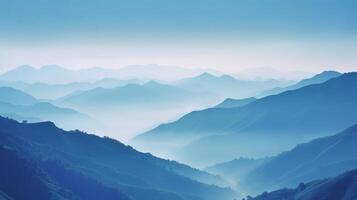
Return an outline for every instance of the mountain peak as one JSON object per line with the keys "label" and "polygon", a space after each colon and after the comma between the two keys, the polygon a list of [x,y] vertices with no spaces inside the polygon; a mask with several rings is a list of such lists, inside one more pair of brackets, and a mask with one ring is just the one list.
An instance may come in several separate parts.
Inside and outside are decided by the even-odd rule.
{"label": "mountain peak", "polygon": [[156,81],[152,80],[151,80],[147,82],[143,85],[149,86],[153,86],[162,85]]}
{"label": "mountain peak", "polygon": [[354,125],[344,130],[341,134],[344,135],[351,135],[349,134],[357,135],[357,124]]}
{"label": "mountain peak", "polygon": [[228,80],[235,80],[233,81],[237,80],[232,76],[225,74],[221,76],[220,77],[220,78]]}
{"label": "mountain peak", "polygon": [[336,77],[342,75],[341,73],[336,71],[328,70],[329,71],[324,71],[319,74],[318,74],[313,77]]}
{"label": "mountain peak", "polygon": [[217,77],[207,72],[205,72],[197,76],[197,78],[215,78]]}
{"label": "mountain peak", "polygon": [[37,69],[35,67],[28,65],[22,65],[20,66],[19,66],[12,70],[26,71],[33,70]]}

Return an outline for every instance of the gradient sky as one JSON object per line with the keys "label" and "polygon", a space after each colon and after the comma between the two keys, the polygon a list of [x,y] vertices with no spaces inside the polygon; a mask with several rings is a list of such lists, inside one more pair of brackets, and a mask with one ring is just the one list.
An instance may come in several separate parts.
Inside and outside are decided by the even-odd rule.
{"label": "gradient sky", "polygon": [[353,0],[0,0],[0,67],[2,71],[24,64],[39,66],[49,64],[58,64],[70,68],[78,68],[98,66],[109,67],[119,67],[132,64],[150,64],[177,65],[192,68],[211,68],[226,72],[236,72],[242,69],[269,66],[279,69],[289,70],[318,71],[326,69],[335,69],[343,71],[357,70],[357,1]]}

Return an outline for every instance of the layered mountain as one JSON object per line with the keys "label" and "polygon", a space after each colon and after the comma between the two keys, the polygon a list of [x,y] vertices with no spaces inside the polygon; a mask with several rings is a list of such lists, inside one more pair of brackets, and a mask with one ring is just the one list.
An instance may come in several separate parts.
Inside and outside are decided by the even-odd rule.
{"label": "layered mountain", "polygon": [[[65,131],[58,128],[51,122],[31,123],[19,123],[10,119],[0,118],[0,145],[15,150],[17,154],[35,163],[48,178],[56,184],[47,184],[54,190],[59,190],[66,195],[74,195],[80,199],[97,199],[98,195],[106,199],[114,199],[108,197],[119,196],[115,199],[119,199],[146,200],[163,200],[224,199],[233,199],[236,195],[229,189],[211,185],[215,183],[220,184],[222,180],[209,174],[172,161],[160,159],[149,154],[141,153],[132,148],[112,139],[105,137],[103,138],[78,131]],[[43,182],[43,176],[33,175],[38,178],[40,183],[33,185],[36,186]],[[3,192],[11,197],[14,193],[0,188]],[[40,185],[45,192],[53,194],[46,186]],[[198,181],[205,180],[207,184]],[[6,183],[9,187],[14,186]],[[16,184],[15,178],[12,182]]]}
{"label": "layered mountain", "polygon": [[143,84],[128,84],[124,86],[109,88],[97,88],[85,91],[79,91],[58,99],[54,102],[59,106],[70,107],[83,113],[87,113],[100,121],[104,128],[96,131],[103,132],[116,138],[123,140],[127,140],[137,134],[152,128],[163,122],[175,120],[184,114],[198,108],[214,104],[211,98],[204,98],[208,96],[203,94],[199,94],[171,85],[159,83],[155,81],[150,81]]}
{"label": "layered mountain", "polygon": [[36,103],[37,103],[37,99],[30,95],[19,90],[9,87],[0,87],[0,102],[6,103],[10,103],[18,105],[30,105]]}
{"label": "layered mountain", "polygon": [[253,193],[273,190],[285,187],[294,187],[302,182],[308,182],[317,179],[321,179],[335,176],[346,171],[357,168],[357,125],[355,125],[338,134],[313,140],[307,143],[301,144],[291,150],[274,157],[249,173],[243,181],[247,190],[253,192]]}
{"label": "layered mountain", "polygon": [[[356,123],[355,114],[357,110],[356,104],[357,96],[357,73],[347,73],[320,84],[316,84],[259,99],[242,107],[234,108],[213,108],[191,112],[174,122],[161,125],[135,138],[132,143],[137,147],[148,151],[158,149],[160,145],[171,153],[174,158],[188,162],[202,162],[193,164],[213,164],[241,156],[256,157],[262,157],[272,155],[291,148],[297,144],[321,136],[332,134]],[[181,142],[179,146],[170,146],[173,140]]]}
{"label": "layered mountain", "polygon": [[266,91],[265,91],[259,96],[265,96],[278,94],[289,90],[294,90],[310,85],[315,84],[319,84],[327,81],[333,78],[335,78],[342,75],[342,74],[336,71],[325,71],[312,77],[307,79],[304,79],[293,85],[286,87],[280,87],[274,88],[270,90]]}
{"label": "layered mountain", "polygon": [[265,80],[261,81],[245,80],[239,80],[229,75],[216,76],[206,72],[198,76],[193,77],[180,80],[174,83],[176,85],[190,91],[199,92],[203,92],[211,94],[211,95],[225,98],[229,97],[236,98],[245,98],[249,97],[254,96],[266,90],[274,88],[280,86],[285,86],[289,83],[275,80]]}
{"label": "layered mountain", "polygon": [[293,189],[282,189],[268,193],[266,192],[254,198],[250,197],[246,199],[253,200],[314,200],[318,199],[325,200],[351,200],[356,198],[357,194],[357,170],[353,170],[343,174],[329,179],[313,181],[308,183],[301,183],[297,188]]}

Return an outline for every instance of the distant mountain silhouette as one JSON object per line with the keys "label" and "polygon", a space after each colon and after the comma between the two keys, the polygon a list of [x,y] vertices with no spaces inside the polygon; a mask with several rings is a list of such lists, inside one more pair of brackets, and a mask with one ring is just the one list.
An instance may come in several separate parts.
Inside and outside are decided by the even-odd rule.
{"label": "distant mountain silhouette", "polygon": [[37,102],[36,98],[32,97],[32,96],[25,93],[19,90],[9,87],[0,87],[0,102],[9,103],[20,105],[29,105],[33,104]]}
{"label": "distant mountain silhouette", "polygon": [[274,88],[280,86],[284,86],[288,83],[275,80],[265,80],[261,81],[245,80],[239,80],[229,75],[216,76],[206,72],[198,76],[190,78],[183,79],[176,82],[174,84],[187,90],[197,92],[206,93],[223,98],[231,97],[234,98],[245,98],[249,97],[254,96],[266,90]]}
{"label": "distant mountain silhouette", "polygon": [[196,96],[193,93],[177,87],[169,85],[163,84],[154,81],[150,81],[142,85],[136,84],[129,84],[124,86],[112,88],[96,88],[91,90],[80,92],[75,93],[77,94],[71,94],[66,97],[61,98],[58,102],[66,105],[70,105],[83,107],[88,106],[97,106],[98,108],[112,106],[127,106],[131,105],[136,107],[145,106],[162,106],[168,104],[174,105],[178,103],[187,102]]}
{"label": "distant mountain silhouette", "polygon": [[[191,112],[174,122],[160,125],[156,128],[134,138],[133,143],[135,147],[147,150],[153,149],[155,153],[159,153],[156,149],[162,145],[166,150],[175,154],[174,158],[186,162],[200,162],[205,165],[232,159],[238,156],[261,157],[272,155],[288,149],[299,143],[321,136],[332,134],[356,123],[355,113],[357,113],[356,101],[357,103],[357,86],[357,73],[347,73],[323,83],[311,85],[298,89],[259,99],[242,107],[229,109],[215,108]],[[173,141],[181,142],[181,146],[166,146]]]}
{"label": "distant mountain silhouette", "polygon": [[334,71],[325,71],[312,77],[307,79],[302,80],[295,84],[291,86],[281,88],[281,87],[274,88],[270,90],[264,92],[259,96],[265,96],[278,94],[283,92],[291,90],[295,90],[309,85],[315,84],[319,84],[327,81],[333,78],[335,78],[342,75],[341,73]]}
{"label": "distant mountain silhouette", "polygon": [[250,98],[240,99],[236,99],[228,98],[224,100],[224,101],[214,107],[217,108],[232,108],[241,107],[246,105],[258,99],[252,97]]}
{"label": "distant mountain silhouette", "polygon": [[[19,123],[10,119],[0,118],[0,145],[16,150],[18,154],[38,164],[41,169],[57,184],[63,187],[66,195],[73,194],[80,199],[113,199],[113,195],[121,195],[120,200],[128,196],[132,199],[139,200],[182,200],[205,199],[211,200],[220,199],[233,199],[235,195],[230,189],[202,183],[196,180],[204,179],[212,182],[206,182],[210,184],[222,180],[209,174],[172,161],[160,159],[148,154],[141,153],[115,140],[108,138],[103,138],[78,131],[65,131],[58,128],[51,122],[33,123]],[[0,188],[0,190],[10,196],[13,194]],[[11,180],[16,184],[16,180]]]}
{"label": "distant mountain silhouette", "polygon": [[331,178],[323,180],[318,180],[307,183],[301,183],[297,188],[293,189],[282,189],[268,193],[264,193],[254,198],[246,198],[252,200],[293,200],[297,199],[302,200],[351,200],[356,199],[357,193],[357,170],[353,170],[345,173],[341,175]]}
{"label": "distant mountain silhouette", "polygon": [[77,91],[81,91],[93,89],[99,87],[107,88],[111,88],[121,86],[132,83],[141,83],[142,81],[134,79],[122,80],[110,78],[106,78],[93,82],[75,82],[64,84],[56,84],[40,83],[36,83],[12,82],[3,82],[5,81],[0,82],[0,86],[6,86],[15,88],[23,91],[39,99],[56,99],[70,94]]}
{"label": "distant mountain silhouette", "polygon": [[47,65],[40,68],[36,68],[28,65],[21,66],[6,72],[0,76],[0,81],[11,81],[9,82],[22,81],[28,83],[34,83],[39,82],[57,84],[64,84],[74,82],[92,82],[106,78],[127,79],[157,80],[169,81],[178,80],[187,77],[194,76],[204,72],[206,70],[194,70],[173,66],[153,65],[132,65],[117,69],[102,68],[98,67],[75,70],[66,69],[57,65]]}
{"label": "distant mountain silhouette", "polygon": [[243,69],[241,70],[236,73],[235,77],[238,77],[239,79],[258,80],[274,79],[281,80],[299,80],[303,79],[312,75],[312,73],[303,71],[294,71],[296,70],[290,71],[284,71],[277,69],[273,67],[266,66],[264,67],[251,68]]}
{"label": "distant mountain silhouette", "polygon": [[257,192],[272,190],[284,187],[293,187],[302,182],[308,182],[317,179],[321,179],[335,176],[348,170],[357,169],[357,125],[355,125],[338,134],[313,140],[307,143],[299,145],[291,150],[283,153],[273,158],[249,173],[244,182],[244,184],[252,191]]}

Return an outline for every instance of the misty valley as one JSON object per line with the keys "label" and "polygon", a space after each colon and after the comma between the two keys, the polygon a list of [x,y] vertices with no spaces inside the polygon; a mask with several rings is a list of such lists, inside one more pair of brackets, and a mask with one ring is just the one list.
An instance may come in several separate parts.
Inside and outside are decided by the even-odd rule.
{"label": "misty valley", "polygon": [[[130,71],[99,68],[78,71],[53,65],[41,67],[21,66],[0,75],[0,198],[5,199],[78,199],[183,200],[213,200],[254,199],[258,200],[283,199],[353,199],[357,194],[357,148],[357,105],[357,72],[341,73],[334,71],[324,71],[299,80],[261,79],[241,79],[219,72],[195,71],[177,67],[153,65],[137,66]],[[165,71],[181,71],[179,78],[162,80],[159,75]],[[150,76],[144,77],[134,74],[149,74],[146,70],[150,71]],[[56,79],[64,81],[59,83]]]}

